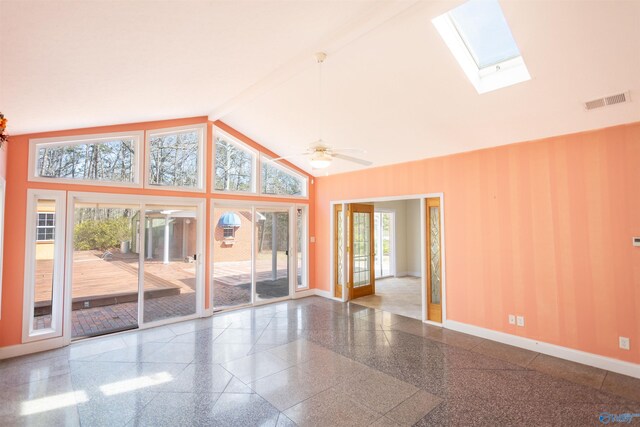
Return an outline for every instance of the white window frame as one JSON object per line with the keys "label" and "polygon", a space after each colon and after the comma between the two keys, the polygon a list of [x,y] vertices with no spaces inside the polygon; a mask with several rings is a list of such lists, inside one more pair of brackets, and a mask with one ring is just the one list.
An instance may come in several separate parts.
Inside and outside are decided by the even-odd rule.
{"label": "white window frame", "polygon": [[[146,164],[145,168],[144,187],[148,189],[167,191],[177,191],[193,193],[202,193],[206,192],[206,179],[205,179],[207,167],[207,158],[206,154],[207,148],[207,123],[198,124],[159,129],[153,129],[145,131],[145,160]],[[163,185],[155,185],[150,183],[151,166],[150,151],[151,140],[152,136],[165,135],[176,133],[182,133],[190,130],[194,130],[200,133],[200,139],[198,157],[198,172],[197,181],[198,185],[194,187],[169,186]]]}
{"label": "white window frame", "polygon": [[521,55],[480,69],[476,63],[469,49],[462,38],[448,12],[433,19],[432,22],[447,46],[463,70],[465,74],[479,94],[485,93],[530,80],[531,77]]}
{"label": "white window frame", "polygon": [[[228,133],[214,126],[213,130],[212,153],[213,151],[212,160],[211,185],[212,193],[217,194],[246,195],[254,195],[259,193],[260,168],[258,167],[260,160],[259,160],[261,153]],[[253,156],[252,163],[252,174],[251,191],[233,191],[219,190],[215,189],[216,171],[217,139],[219,135],[223,136],[225,140],[239,146],[242,149],[248,152]]]}
{"label": "white window frame", "polygon": [[144,322],[144,305],[146,301],[144,297],[144,263],[146,255],[144,251],[140,251],[138,275],[138,330],[146,329],[193,319],[206,316],[204,304],[205,298],[205,287],[209,285],[210,281],[205,275],[206,215],[206,199],[202,198],[104,193],[80,192],[68,192],[67,209],[69,213],[66,219],[66,260],[64,266],[65,273],[64,306],[65,317],[64,324],[64,338],[66,345],[72,342],[72,298],[73,268],[75,209],[76,202],[138,205],[140,210],[140,242],[146,242],[145,212],[148,206],[196,206],[196,214],[198,219],[196,252],[197,258],[195,264],[196,272],[196,312],[188,315]]}
{"label": "white window frame", "polygon": [[51,226],[42,226],[39,224],[41,215],[52,215],[53,217],[54,225],[55,223],[56,214],[55,213],[47,212],[37,212],[36,221],[36,241],[39,242],[49,242],[54,240],[52,239],[39,239],[39,233],[40,229],[53,229],[54,231],[54,237],[55,235],[55,225]]}
{"label": "white window frame", "polygon": [[4,178],[0,177],[0,319],[2,318],[2,314],[1,310],[2,304],[2,286],[3,264],[4,231],[5,205],[6,183]]}
{"label": "white window frame", "polygon": [[[64,284],[65,252],[65,228],[66,206],[66,191],[52,190],[28,189],[27,194],[26,235],[24,286],[23,324],[22,343],[62,336]],[[35,294],[35,260],[37,240],[37,200],[55,200],[55,230],[54,247],[51,327],[46,329],[34,330],[33,325]]]}
{"label": "white window frame", "polygon": [[[293,242],[294,257],[293,261],[295,273],[294,272],[295,291],[297,292],[309,289],[309,206],[305,204],[296,204],[294,207],[294,219],[295,225],[294,230],[295,230]],[[301,241],[302,251],[302,275],[301,273],[302,282],[301,286],[298,286],[297,279],[297,255],[299,250],[297,236],[297,209],[303,209],[302,219],[302,237]]]}
{"label": "white window frame", "polygon": [[[142,188],[141,174],[142,168],[142,156],[141,152],[142,142],[144,135],[144,131],[131,131],[129,132],[121,132],[60,137],[31,139],[29,142],[29,153],[28,180],[34,182],[60,183],[67,184],[122,187],[133,188]],[[107,141],[121,138],[130,137],[134,140],[133,182],[104,181],[100,180],[42,177],[37,174],[38,150],[46,145],[54,147],[67,146]]]}
{"label": "white window frame", "polygon": [[[262,197],[279,198],[302,199],[308,200],[309,196],[309,178],[296,171],[280,162],[271,160],[271,157],[264,153],[260,153],[260,159],[258,163],[258,170],[259,174],[257,183],[259,184],[258,192]],[[264,193],[262,189],[262,168],[263,164],[268,164],[286,173],[298,178],[304,182],[303,186],[304,188],[304,194],[300,195],[276,194]]]}
{"label": "white window frame", "polygon": [[309,254],[309,228],[305,228],[305,243],[307,250],[304,259],[307,288],[297,288],[297,266],[295,260],[297,253],[297,239],[290,237],[296,234],[296,225],[295,216],[297,207],[305,207],[307,212],[307,225],[308,219],[309,205],[300,203],[280,202],[261,200],[250,200],[252,201],[233,199],[210,199],[210,242],[209,247],[211,255],[209,262],[211,279],[209,284],[210,294],[209,301],[212,312],[214,308],[214,283],[213,276],[215,268],[214,255],[215,249],[215,209],[236,208],[245,208],[252,211],[251,229],[255,231],[256,212],[261,209],[278,208],[285,208],[289,214],[289,279],[289,294],[284,297],[261,301],[255,299],[257,278],[256,273],[256,239],[255,232],[252,232],[251,245],[251,302],[244,304],[223,309],[223,311],[232,310],[244,307],[257,306],[274,303],[296,298],[296,292],[303,291],[308,288]]}

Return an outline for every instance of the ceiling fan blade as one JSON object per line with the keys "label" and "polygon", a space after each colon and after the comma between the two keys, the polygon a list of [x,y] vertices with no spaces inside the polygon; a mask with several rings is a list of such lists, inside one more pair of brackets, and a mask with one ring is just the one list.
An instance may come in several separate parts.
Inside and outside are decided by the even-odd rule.
{"label": "ceiling fan blade", "polygon": [[369,166],[373,164],[372,162],[354,157],[342,154],[336,153],[332,153],[332,157],[357,163],[365,166]]}
{"label": "ceiling fan blade", "polygon": [[366,150],[357,148],[345,148],[333,149],[333,147],[330,151],[334,153],[349,152],[359,153],[364,154],[366,153]]}
{"label": "ceiling fan blade", "polygon": [[284,160],[297,157],[305,156],[310,154],[308,151],[300,153],[286,156],[278,157],[279,158],[265,159],[269,162],[275,162],[280,160]]}

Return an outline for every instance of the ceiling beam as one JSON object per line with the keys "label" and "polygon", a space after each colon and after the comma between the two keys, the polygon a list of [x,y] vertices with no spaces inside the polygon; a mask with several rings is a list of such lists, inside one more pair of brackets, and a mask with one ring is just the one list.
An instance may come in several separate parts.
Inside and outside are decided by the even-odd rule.
{"label": "ceiling beam", "polygon": [[214,121],[222,119],[227,115],[295,76],[307,68],[315,65],[314,54],[319,51],[326,52],[330,55],[336,52],[402,13],[423,2],[419,0],[397,0],[386,2],[352,20],[337,30],[332,32],[319,44],[303,51],[290,60],[271,72],[262,79],[247,88],[236,96],[228,100],[214,109],[209,115],[209,120]]}

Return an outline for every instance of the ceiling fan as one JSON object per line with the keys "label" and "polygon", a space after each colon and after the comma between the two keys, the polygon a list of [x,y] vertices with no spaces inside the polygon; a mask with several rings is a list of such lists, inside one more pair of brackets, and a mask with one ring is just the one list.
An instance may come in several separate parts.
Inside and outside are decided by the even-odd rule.
{"label": "ceiling fan", "polygon": [[314,143],[304,152],[288,156],[271,159],[274,161],[304,156],[308,156],[311,165],[313,169],[322,169],[330,166],[334,158],[348,161],[367,166],[373,165],[370,161],[344,154],[346,152],[366,153],[364,150],[352,148],[338,149],[333,148],[325,144],[322,139],[321,113],[322,81],[322,65],[327,56],[325,52],[319,52],[315,54],[315,58],[318,64],[318,129],[319,139]]}
{"label": "ceiling fan", "polygon": [[355,152],[364,153],[364,150],[352,148],[340,149],[334,149],[326,145],[320,140],[319,140],[306,150],[306,151],[292,155],[271,159],[274,161],[304,156],[308,156],[311,165],[313,169],[322,169],[331,165],[333,159],[335,158],[352,162],[366,166],[372,165],[372,162],[345,154],[345,152]]}

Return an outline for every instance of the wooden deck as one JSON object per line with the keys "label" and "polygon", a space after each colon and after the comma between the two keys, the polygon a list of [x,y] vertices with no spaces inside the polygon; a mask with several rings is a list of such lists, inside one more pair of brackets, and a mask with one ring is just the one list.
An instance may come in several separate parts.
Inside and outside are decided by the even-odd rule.
{"label": "wooden deck", "polygon": [[[102,253],[95,251],[74,251],[73,270],[72,297],[74,301],[81,300],[91,300],[108,296],[133,294],[138,295],[138,256],[134,254],[122,254],[116,253],[108,259],[102,259]],[[169,264],[164,264],[160,261],[145,261],[145,292],[159,291],[173,289],[177,293],[188,293],[195,292],[195,264],[178,261],[174,261]],[[36,279],[35,300],[37,306],[50,304],[53,260],[38,260],[36,264]]]}

